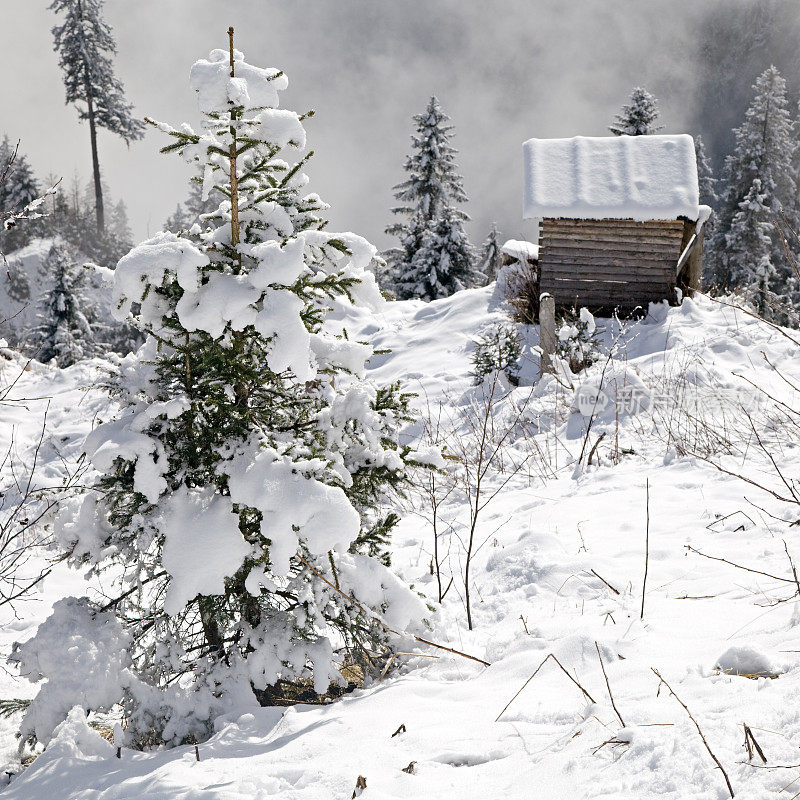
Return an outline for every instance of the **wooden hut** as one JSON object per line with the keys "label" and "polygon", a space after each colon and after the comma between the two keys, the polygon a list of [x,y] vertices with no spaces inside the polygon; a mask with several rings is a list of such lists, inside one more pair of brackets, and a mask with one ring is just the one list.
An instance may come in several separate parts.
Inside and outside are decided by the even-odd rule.
{"label": "wooden hut", "polygon": [[700,287],[702,267],[702,226],[708,211],[699,205],[697,166],[692,136],[647,136],[577,137],[569,139],[532,139],[524,143],[524,218],[539,220],[539,292],[552,294],[558,307],[585,306],[595,314],[629,314],[647,310],[649,302],[667,300],[673,304]]}

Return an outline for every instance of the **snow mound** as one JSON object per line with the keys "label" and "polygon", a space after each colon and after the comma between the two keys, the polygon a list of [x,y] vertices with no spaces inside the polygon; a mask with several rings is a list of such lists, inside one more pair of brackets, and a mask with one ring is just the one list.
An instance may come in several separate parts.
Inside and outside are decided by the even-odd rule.
{"label": "snow mound", "polygon": [[88,725],[86,711],[80,706],[75,706],[69,712],[65,720],[57,726],[47,750],[48,760],[59,758],[73,758],[90,759],[107,758],[111,756],[114,750],[113,746]]}
{"label": "snow mound", "polygon": [[779,671],[767,655],[754,646],[746,645],[729,647],[716,661],[715,668],[723,672],[734,675],[761,676],[765,677],[776,675]]}
{"label": "snow mound", "polygon": [[539,245],[526,241],[512,239],[505,242],[501,249],[502,253],[520,261],[529,260],[537,261],[539,254]]}

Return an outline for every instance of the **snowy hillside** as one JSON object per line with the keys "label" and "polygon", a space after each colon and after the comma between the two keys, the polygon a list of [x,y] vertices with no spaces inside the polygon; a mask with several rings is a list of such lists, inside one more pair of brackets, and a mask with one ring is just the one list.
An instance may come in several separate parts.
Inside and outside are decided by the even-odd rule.
{"label": "snowy hillside", "polygon": [[[443,583],[454,582],[438,608],[430,512],[421,493],[410,495],[393,542],[393,568],[436,606],[429,638],[489,662],[489,666],[406,640],[417,656],[399,655],[392,672],[330,705],[274,708],[219,721],[216,736],[199,746],[199,763],[191,746],[147,754],[123,749],[122,758],[78,717],[70,717],[46,751],[4,791],[13,800],[125,800],[142,797],[197,800],[350,798],[359,775],[367,780],[361,798],[715,798],[728,797],[725,781],[688,714],[652,672],[655,668],[689,710],[739,797],[758,798],[800,788],[800,769],[765,769],[758,756],[748,763],[743,724],[749,725],[771,766],[800,764],[798,605],[789,559],[800,559],[793,527],[796,509],[735,476],[745,470],[751,480],[792,495],[753,440],[750,419],[783,474],[796,475],[798,452],[762,392],[787,401],[800,374],[796,345],[768,325],[718,303],[700,297],[677,308],[653,307],[647,319],[623,327],[598,320],[601,357],[584,375],[535,382],[537,330],[529,328],[519,388],[507,387],[490,411],[494,432],[508,430],[506,466],[492,478],[476,529],[471,583],[474,630],[467,630],[463,592],[464,542],[469,510],[457,492],[442,500],[438,515]],[[487,385],[475,387],[470,376],[472,342],[489,324],[503,319],[489,286],[432,302],[392,302],[376,313],[340,307],[329,323],[390,352],[372,357],[369,376],[383,383],[399,379],[415,396],[416,422],[405,433],[429,445],[431,418],[440,420],[440,443],[454,453],[459,441],[470,445],[470,409],[484,410]],[[21,401],[8,405],[17,452],[35,448],[48,399],[47,438],[41,450],[42,481],[77,460],[82,438],[111,409],[97,387],[99,360],[62,370],[37,365],[18,376],[22,362],[5,360],[0,378]],[[41,601],[27,601],[2,630],[3,649],[32,634],[58,596],[86,591],[82,577],[60,566],[45,583]],[[1,697],[31,696],[32,687],[6,673],[0,679]],[[2,753],[12,765],[14,718],[2,722]],[[757,570],[749,573],[696,551]],[[2,430],[4,449],[11,445],[12,427]],[[741,462],[742,443],[750,442],[748,464]],[[537,677],[524,684],[551,652]],[[646,536],[649,554],[644,598]]]}

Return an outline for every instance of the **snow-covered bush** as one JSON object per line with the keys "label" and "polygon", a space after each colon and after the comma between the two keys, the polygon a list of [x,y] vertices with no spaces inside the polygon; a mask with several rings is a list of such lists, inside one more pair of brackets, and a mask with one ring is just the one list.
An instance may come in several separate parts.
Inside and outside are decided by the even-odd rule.
{"label": "snow-covered bush", "polygon": [[587,308],[582,307],[578,310],[574,309],[564,314],[557,325],[557,355],[568,363],[571,371],[576,374],[590,366],[599,358],[599,348],[594,317]]}
{"label": "snow-covered bush", "polygon": [[122,698],[122,686],[128,679],[130,638],[112,613],[98,613],[85,598],[67,598],[55,603],[51,616],[39,627],[36,635],[25,643],[16,645],[9,660],[17,666],[21,675],[33,682],[46,681],[26,712],[20,730],[23,741],[48,741],[58,725],[64,721],[73,706],[100,711],[108,710]]}
{"label": "snow-covered bush", "polygon": [[511,383],[516,385],[519,375],[521,352],[521,339],[516,327],[513,323],[497,323],[487,328],[476,342],[472,357],[472,364],[473,368],[471,374],[476,384],[480,384],[486,376],[496,371],[503,372]]}
{"label": "snow-covered bush", "polygon": [[377,614],[398,631],[420,626],[425,605],[384,566],[387,537],[396,517],[383,509],[386,496],[403,486],[407,449],[399,444],[399,426],[407,416],[407,398],[396,385],[380,387],[364,382],[364,365],[373,349],[325,326],[326,311],[333,302],[377,309],[384,302],[368,266],[377,251],[359,235],[324,231],[323,200],[305,192],[307,155],[292,164],[287,159],[306,144],[301,116],[276,106],[288,79],[280,70],[254,67],[234,50],[216,50],[193,66],[190,79],[204,116],[203,131],[157,124],[173,141],[165,149],[203,166],[205,195],[214,186],[223,202],[183,237],[165,231],[139,245],[119,262],[113,283],[118,319],[130,321],[148,337],[140,352],[122,361],[117,388],[125,409],[119,418],[98,427],[86,440],[86,452],[100,475],[95,492],[59,517],[56,535],[72,561],[99,570],[110,567],[119,587],[108,606],[131,641],[129,675],[119,686],[133,744],[206,735],[216,714],[270,700],[279,680],[311,679],[318,694],[338,679],[336,648],[363,663],[389,645]]}
{"label": "snow-covered bush", "polygon": [[497,276],[496,294],[498,298],[507,303],[510,308],[514,321],[524,324],[535,324],[538,320],[539,296],[539,281],[538,268],[526,259],[513,261],[501,267]]}

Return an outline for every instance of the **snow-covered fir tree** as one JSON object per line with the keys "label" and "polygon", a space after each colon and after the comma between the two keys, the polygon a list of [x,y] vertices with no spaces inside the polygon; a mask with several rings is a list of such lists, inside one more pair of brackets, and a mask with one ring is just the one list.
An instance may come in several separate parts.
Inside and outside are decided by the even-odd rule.
{"label": "snow-covered fir tree", "polygon": [[621,111],[615,117],[615,121],[609,126],[609,130],[616,135],[632,135],[634,136],[655,134],[664,127],[656,125],[660,114],[656,98],[645,89],[641,87],[635,87],[632,92],[628,103],[623,105]]}
{"label": "snow-covered fir tree", "polygon": [[200,216],[214,213],[217,209],[220,199],[212,187],[209,191],[209,197],[203,198],[203,182],[202,177],[193,177],[189,183],[189,190],[187,198],[183,203],[178,203],[175,210],[167,219],[164,225],[164,229],[174,231],[189,230],[196,222],[204,228],[205,222]]}
{"label": "snow-covered fir tree", "polygon": [[422,242],[411,261],[395,279],[395,286],[399,297],[414,297],[429,301],[448,296],[464,288],[477,284],[479,276],[475,268],[475,254],[463,228],[463,217],[452,206],[445,206],[438,218],[430,222],[422,237]]}
{"label": "snow-covered fir tree", "polygon": [[36,357],[43,362],[53,361],[60,367],[69,366],[82,359],[102,352],[104,348],[95,338],[96,332],[90,321],[91,314],[82,286],[82,268],[75,263],[67,246],[56,242],[51,248],[43,266],[52,277],[52,286],[40,301],[39,312],[39,325],[35,331]]}
{"label": "snow-covered fir tree", "polygon": [[730,273],[731,285],[744,288],[754,300],[758,313],[768,319],[773,317],[771,289],[775,284],[777,270],[772,260],[773,246],[771,235],[774,227],[769,220],[770,210],[759,179],[755,179],[749,192],[739,205],[739,209],[732,219],[725,240],[726,263]]}
{"label": "snow-covered fir tree", "polygon": [[[37,655],[69,632],[71,647],[86,645],[102,664],[104,682],[98,690],[93,674],[83,676],[93,710],[123,704],[129,743],[180,742],[209,734],[216,714],[272,701],[279,681],[312,677],[316,692],[326,693],[345,654],[367,668],[390,644],[375,615],[382,615],[398,632],[421,624],[426,606],[385,567],[387,537],[397,517],[383,509],[383,498],[402,487],[408,451],[399,442],[398,427],[407,416],[406,399],[397,385],[378,387],[364,381],[364,365],[372,347],[349,339],[325,314],[332,304],[349,303],[375,309],[384,302],[368,267],[376,251],[363,237],[325,231],[323,200],[306,191],[305,157],[292,158],[307,142],[301,116],[276,106],[288,79],[280,70],[251,66],[232,45],[229,51],[216,50],[193,66],[190,77],[204,119],[202,130],[157,124],[172,140],[163,150],[204,165],[206,191],[213,185],[223,199],[205,231],[197,224],[185,237],[163,231],[122,258],[114,274],[120,318],[131,319],[148,337],[141,351],[122,363],[118,391],[126,411],[90,434],[85,448],[101,478],[79,508],[63,512],[55,532],[73,562],[111,569],[118,589],[103,609],[85,599],[63,599],[35,637],[18,648],[14,656],[24,673],[44,663]],[[56,674],[49,679],[22,721],[22,734],[45,741],[78,698],[60,689]]]}
{"label": "snow-covered fir tree", "polygon": [[491,282],[496,280],[498,271],[502,262],[502,256],[501,247],[499,239],[500,235],[496,223],[492,223],[489,233],[481,246],[480,254],[478,260],[478,270],[485,278],[486,282]]}
{"label": "snow-covered fir tree", "polygon": [[699,194],[700,203],[715,209],[719,201],[719,196],[717,190],[717,186],[718,180],[714,177],[712,166],[706,150],[704,141],[701,135],[697,134],[694,138],[695,150],[698,174]]}
{"label": "snow-covered fir tree", "polygon": [[76,104],[80,119],[88,120],[92,154],[97,229],[102,233],[105,227],[104,203],[97,143],[97,128],[103,128],[120,137],[127,143],[142,138],[145,125],[132,115],[132,105],[126,101],[122,84],[114,74],[112,58],[116,53],[116,46],[110,27],[103,18],[104,0],[53,0],[49,8],[57,14],[63,12],[63,22],[53,28],[54,44],[64,76],[67,104]]}
{"label": "snow-covered fir tree", "polygon": [[[734,219],[742,212],[742,203],[751,198],[755,182],[759,181],[758,191],[766,220],[771,223],[769,233],[771,244],[770,261],[775,270],[767,277],[770,291],[783,292],[791,271],[774,223],[780,221],[780,212],[785,212],[791,219],[796,203],[797,181],[793,165],[798,146],[793,133],[793,125],[787,103],[785,81],[774,66],[761,73],[754,86],[754,97],[741,126],[734,131],[736,143],[734,152],[726,158],[723,182],[725,188],[720,202],[709,261],[710,281],[722,288],[743,284],[752,285],[741,269],[742,253],[732,254],[729,250],[729,237],[733,231]],[[751,270],[760,271],[761,251],[757,249],[753,254]]]}
{"label": "snow-covered fir tree", "polygon": [[[7,135],[0,142],[0,173],[4,173],[5,177],[0,184],[0,212],[7,214],[22,209],[40,196],[40,187],[33,170],[25,154],[18,149],[18,145],[13,144]],[[15,226],[10,231],[0,227],[0,249],[6,253],[26,245],[38,232],[38,224]],[[7,170],[6,167],[13,158],[13,162]]]}
{"label": "snow-covered fir tree", "polygon": [[711,162],[708,156],[702,136],[698,133],[694,138],[694,142],[698,176],[699,195],[700,203],[712,209],[712,213],[703,225],[703,233],[706,255],[705,259],[706,271],[704,278],[707,283],[713,283],[713,280],[709,280],[708,266],[713,260],[711,253],[714,241],[714,232],[716,220],[716,211],[719,201],[717,186],[718,180],[714,177]]}
{"label": "snow-covered fir tree", "polygon": [[[456,150],[452,145],[453,128],[435,96],[431,98],[424,112],[413,117],[417,129],[412,136],[412,152],[403,164],[409,178],[394,187],[395,197],[402,203],[391,211],[405,218],[389,227],[385,231],[399,238],[399,246],[385,253],[394,290],[401,299],[417,297],[435,299],[453,292],[456,286],[471,285],[474,275],[472,268],[466,269],[461,256],[456,257],[452,263],[457,272],[450,277],[440,270],[435,279],[421,277],[437,258],[434,254],[435,240],[445,241],[444,227],[450,228],[452,244],[448,246],[464,253],[471,250],[463,230],[463,223],[470,218],[457,205],[467,201],[462,178],[455,163]],[[443,294],[429,294],[437,285]],[[442,262],[439,269],[446,270],[446,263]],[[439,225],[446,218],[444,226]]]}

